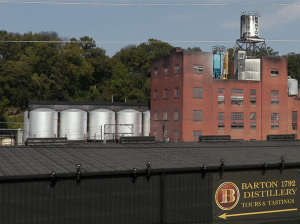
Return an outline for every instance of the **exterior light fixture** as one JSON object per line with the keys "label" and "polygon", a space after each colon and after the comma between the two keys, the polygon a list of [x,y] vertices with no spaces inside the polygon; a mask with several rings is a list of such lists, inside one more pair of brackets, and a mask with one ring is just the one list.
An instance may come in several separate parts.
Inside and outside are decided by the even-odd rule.
{"label": "exterior light fixture", "polygon": [[151,161],[147,161],[146,165],[147,167],[146,172],[147,170],[147,176],[150,176],[151,172]]}
{"label": "exterior light fixture", "polygon": [[225,159],[223,158],[219,161],[221,162],[220,169],[223,174],[225,166],[225,165],[224,161],[225,163]]}
{"label": "exterior light fixture", "polygon": [[56,175],[55,172],[51,172],[50,177],[52,182],[56,181],[55,180]]}
{"label": "exterior light fixture", "polygon": [[285,161],[285,157],[283,156],[281,156],[281,162],[280,166],[281,164],[281,169],[284,169]]}
{"label": "exterior light fixture", "polygon": [[76,180],[80,180],[81,174],[81,164],[77,164],[76,169],[77,170],[76,175]]}

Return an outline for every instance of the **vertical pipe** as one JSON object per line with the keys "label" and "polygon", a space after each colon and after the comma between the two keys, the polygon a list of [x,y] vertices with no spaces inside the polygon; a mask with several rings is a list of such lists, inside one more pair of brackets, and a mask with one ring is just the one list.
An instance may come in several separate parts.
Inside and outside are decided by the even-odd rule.
{"label": "vertical pipe", "polygon": [[164,178],[165,174],[166,173],[162,172],[161,177],[161,212],[160,217],[161,215],[161,222],[159,223],[164,224]]}

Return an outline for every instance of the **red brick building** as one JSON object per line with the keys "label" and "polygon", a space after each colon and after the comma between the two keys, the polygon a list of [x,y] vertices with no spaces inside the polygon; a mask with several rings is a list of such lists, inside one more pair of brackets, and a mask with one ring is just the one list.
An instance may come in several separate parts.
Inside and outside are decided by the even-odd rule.
{"label": "red brick building", "polygon": [[250,140],[266,140],[266,135],[281,134],[296,134],[298,139],[299,129],[297,125],[299,114],[300,99],[295,96],[288,96],[288,85],[287,62],[286,58],[274,57],[260,57],[260,81],[228,79],[213,79],[213,53],[201,52],[192,52],[177,48],[173,48],[170,55],[154,58],[151,65],[152,70],[151,93],[151,135],[157,136],[157,140],[163,140],[162,124],[165,119],[165,137],[171,141],[188,142],[198,140],[199,135],[230,135],[231,139]]}

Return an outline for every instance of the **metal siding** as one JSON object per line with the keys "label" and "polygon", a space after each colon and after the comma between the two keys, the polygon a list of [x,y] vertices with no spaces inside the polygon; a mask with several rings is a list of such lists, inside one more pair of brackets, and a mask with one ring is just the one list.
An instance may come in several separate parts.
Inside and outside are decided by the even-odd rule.
{"label": "metal siding", "polygon": [[165,223],[200,223],[202,224],[207,223],[211,223],[212,217],[212,175],[207,173],[204,177],[201,173],[192,173],[190,174],[170,174],[165,176],[164,188],[164,201],[165,207],[164,214]]}
{"label": "metal siding", "polygon": [[50,223],[64,224],[69,223],[75,224],[90,223],[98,223],[98,222],[111,224],[116,223],[125,223],[132,224],[137,223],[141,224],[146,223],[160,223],[160,197],[160,176],[151,176],[149,182],[144,175],[143,177],[138,177],[133,184],[132,177],[123,177],[92,179],[83,179],[79,184],[74,180],[58,180],[53,189],[50,181],[25,182],[11,183],[0,183],[0,189],[1,211],[0,220],[1,224],[29,223],[31,224]]}

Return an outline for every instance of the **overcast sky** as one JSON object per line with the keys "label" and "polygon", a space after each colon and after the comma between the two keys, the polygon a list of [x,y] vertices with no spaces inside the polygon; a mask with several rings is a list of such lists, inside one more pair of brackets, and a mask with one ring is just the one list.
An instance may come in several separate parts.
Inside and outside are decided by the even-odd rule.
{"label": "overcast sky", "polygon": [[[133,43],[137,45],[141,42],[146,42],[149,38],[153,38],[168,42],[174,46],[184,48],[198,46],[204,51],[211,51],[213,45],[222,45],[228,48],[235,46],[236,39],[240,39],[240,14],[245,11],[256,11],[261,13],[260,36],[266,40],[266,45],[271,47],[281,55],[292,52],[300,53],[300,1],[282,0],[254,0],[250,1],[240,0],[162,0],[157,1],[153,0],[52,0],[27,1],[23,0],[15,1],[0,1],[0,30],[5,30],[9,32],[28,33],[26,32],[57,31],[60,37],[70,38],[88,36],[98,42],[97,46],[106,50],[108,56],[112,56],[123,47]],[[141,5],[119,5],[121,4],[143,4]],[[206,43],[195,41],[216,41]],[[220,3],[226,5],[207,5]],[[285,4],[283,5],[266,5],[268,4]],[[159,4],[157,5],[143,5],[145,4]],[[82,4],[71,4],[73,3],[84,3]]]}

